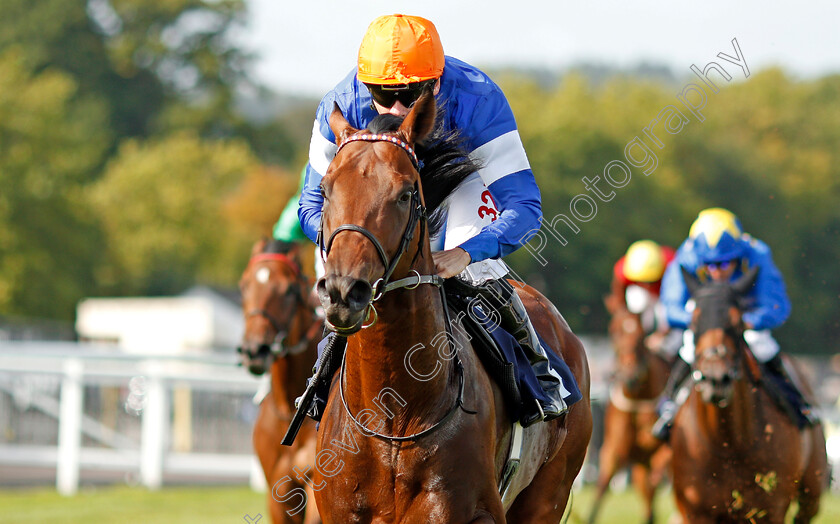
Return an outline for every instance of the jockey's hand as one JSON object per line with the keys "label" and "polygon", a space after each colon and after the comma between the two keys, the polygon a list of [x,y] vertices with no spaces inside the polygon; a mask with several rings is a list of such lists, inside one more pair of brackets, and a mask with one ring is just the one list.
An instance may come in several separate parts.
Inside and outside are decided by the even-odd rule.
{"label": "jockey's hand", "polygon": [[440,277],[449,278],[459,274],[471,263],[471,256],[463,249],[458,247],[448,250],[436,252],[432,254],[435,265],[435,270]]}

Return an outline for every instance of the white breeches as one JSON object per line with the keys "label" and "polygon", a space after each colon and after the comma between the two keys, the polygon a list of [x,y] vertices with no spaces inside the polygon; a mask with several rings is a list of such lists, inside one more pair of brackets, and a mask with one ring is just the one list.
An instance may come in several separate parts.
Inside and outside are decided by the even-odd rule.
{"label": "white breeches", "polygon": [[[770,360],[779,353],[780,348],[777,342],[773,337],[770,330],[746,330],[744,333],[744,338],[757,360],[762,363],[766,362]],[[680,357],[689,364],[693,364],[695,355],[694,336],[692,330],[685,330],[683,337],[683,345],[679,352]]]}

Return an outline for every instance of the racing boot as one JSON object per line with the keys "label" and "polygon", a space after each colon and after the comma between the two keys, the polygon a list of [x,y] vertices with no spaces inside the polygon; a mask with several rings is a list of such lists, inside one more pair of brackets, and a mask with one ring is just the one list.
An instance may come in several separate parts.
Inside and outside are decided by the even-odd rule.
{"label": "racing boot", "polygon": [[652,427],[651,431],[654,437],[662,441],[668,441],[670,438],[670,432],[680,404],[676,403],[676,395],[691,372],[691,366],[686,362],[678,354],[675,358],[668,380],[664,388],[658,408],[659,418]]}
{"label": "racing boot", "polygon": [[519,343],[527,356],[541,388],[548,400],[544,402],[537,399],[532,406],[524,406],[525,412],[521,418],[521,424],[525,427],[541,421],[548,421],[560,417],[568,411],[568,407],[563,397],[568,392],[563,385],[560,375],[551,367],[546,351],[542,346],[521,299],[510,284],[503,279],[489,281],[484,285],[492,288],[489,293],[481,293],[486,297],[491,299],[491,304],[500,315],[501,327],[513,336]]}
{"label": "racing boot", "polygon": [[772,375],[765,382],[768,391],[777,403],[793,420],[799,427],[819,425],[820,420],[796,383],[786,370],[780,352],[762,365]]}

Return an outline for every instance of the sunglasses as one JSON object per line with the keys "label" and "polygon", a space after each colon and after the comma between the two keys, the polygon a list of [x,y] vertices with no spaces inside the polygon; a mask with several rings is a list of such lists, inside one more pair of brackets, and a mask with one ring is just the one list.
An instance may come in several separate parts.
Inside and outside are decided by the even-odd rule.
{"label": "sunglasses", "polygon": [[713,262],[706,264],[709,269],[722,270],[727,270],[734,266],[735,262],[734,260],[727,260],[723,261]]}
{"label": "sunglasses", "polygon": [[405,108],[410,108],[417,100],[427,86],[433,87],[437,79],[431,79],[423,81],[406,84],[390,85],[365,84],[370,92],[374,101],[381,106],[387,108],[391,108],[398,100]]}

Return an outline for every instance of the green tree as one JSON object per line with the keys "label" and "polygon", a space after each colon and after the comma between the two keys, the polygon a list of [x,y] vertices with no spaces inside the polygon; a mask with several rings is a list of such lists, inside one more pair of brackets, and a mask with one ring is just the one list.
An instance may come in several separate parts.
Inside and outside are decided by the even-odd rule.
{"label": "green tree", "polygon": [[80,199],[80,187],[94,166],[100,163],[107,145],[105,108],[94,100],[77,98],[77,87],[73,79],[61,71],[50,68],[35,74],[28,68],[20,50],[8,49],[0,54],[0,311],[11,314],[49,317],[70,318],[76,301],[91,287],[99,243],[95,221],[88,214]]}
{"label": "green tree", "polygon": [[178,132],[168,136],[142,141],[132,139],[121,145],[117,156],[110,161],[104,177],[90,188],[89,199],[105,229],[112,264],[100,277],[123,293],[168,294],[179,292],[192,283],[201,282],[231,285],[236,281],[254,238],[241,235],[235,224],[225,214],[225,203],[247,173],[256,167],[257,163],[245,142],[200,139],[195,132]]}
{"label": "green tree", "polygon": [[230,135],[243,123],[234,116],[232,103],[234,88],[246,80],[247,57],[229,39],[230,30],[242,21],[245,3],[241,0],[171,0],[164,2],[152,0],[6,0],[0,24],[0,50],[15,44],[24,50],[26,62],[37,71],[47,68],[58,68],[76,79],[79,97],[93,96],[106,100],[115,142],[125,136],[145,136],[154,131],[179,126],[198,126],[204,134]]}

